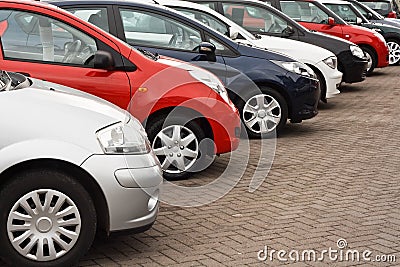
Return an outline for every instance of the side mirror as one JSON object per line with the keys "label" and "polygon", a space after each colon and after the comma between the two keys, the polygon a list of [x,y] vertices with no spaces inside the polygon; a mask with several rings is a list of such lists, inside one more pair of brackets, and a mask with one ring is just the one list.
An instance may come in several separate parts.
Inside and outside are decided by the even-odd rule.
{"label": "side mirror", "polygon": [[335,19],[331,17],[328,17],[328,25],[332,26],[336,25]]}
{"label": "side mirror", "polygon": [[216,62],[216,57],[215,50],[216,52],[216,47],[215,45],[208,42],[201,42],[199,46],[199,53],[205,55],[206,55],[208,61]]}
{"label": "side mirror", "polygon": [[97,69],[103,69],[111,71],[112,70],[115,68],[115,63],[111,53],[104,51],[99,50],[99,51],[96,52],[94,56],[94,68]]}
{"label": "side mirror", "polygon": [[363,20],[359,17],[356,18],[356,23],[357,25],[361,25],[362,21]]}
{"label": "side mirror", "polygon": [[239,34],[239,32],[234,31],[236,32],[234,32],[230,30],[230,37],[232,40],[236,40],[238,38]]}
{"label": "side mirror", "polygon": [[295,32],[293,28],[293,27],[288,25],[282,32],[284,38],[285,37],[289,37],[295,33]]}
{"label": "side mirror", "polygon": [[373,17],[372,13],[368,12],[367,15],[367,19],[369,20],[373,19]]}

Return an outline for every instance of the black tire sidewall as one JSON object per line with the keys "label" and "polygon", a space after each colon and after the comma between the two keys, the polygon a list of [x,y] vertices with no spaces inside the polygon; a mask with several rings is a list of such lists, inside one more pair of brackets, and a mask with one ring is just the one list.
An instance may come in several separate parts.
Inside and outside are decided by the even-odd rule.
{"label": "black tire sidewall", "polygon": [[[73,266],[77,264],[79,260],[89,249],[94,239],[96,231],[96,214],[93,202],[89,195],[83,186],[67,175],[57,171],[41,170],[31,170],[12,177],[11,181],[2,188],[0,192],[0,255],[6,262],[12,266]],[[17,201],[23,196],[28,193],[39,189],[51,189],[56,190],[65,194],[77,205],[81,218],[81,226],[80,235],[74,247],[69,252],[58,259],[47,262],[36,262],[28,259],[18,253],[9,240],[7,230],[7,223],[9,212]]]}

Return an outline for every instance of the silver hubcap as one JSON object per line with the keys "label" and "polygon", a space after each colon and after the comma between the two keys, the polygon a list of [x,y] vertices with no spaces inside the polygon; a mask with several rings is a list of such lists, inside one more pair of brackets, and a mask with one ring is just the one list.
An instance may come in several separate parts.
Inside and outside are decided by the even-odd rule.
{"label": "silver hubcap", "polygon": [[71,199],[63,193],[49,189],[41,189],[29,193],[20,198],[14,205],[9,214],[7,224],[8,237],[16,251],[23,256],[32,260],[39,261],[47,261],[54,260],[62,256],[72,249],[77,241],[81,230],[81,218],[77,207]]}
{"label": "silver hubcap", "polygon": [[398,43],[394,42],[389,42],[387,43],[388,45],[390,54],[389,55],[389,64],[395,64],[399,62],[400,60],[400,45]]}
{"label": "silver hubcap", "polygon": [[186,171],[193,166],[199,154],[199,145],[196,135],[189,129],[180,125],[173,125],[165,128],[157,135],[153,142],[153,148],[154,152],[159,158],[163,170],[168,173],[180,173]]}
{"label": "silver hubcap", "polygon": [[261,94],[252,97],[245,104],[243,112],[243,116],[244,122],[247,128],[256,133],[262,134],[269,133],[276,129],[281,120],[281,108],[277,100],[271,96],[265,94]]}
{"label": "silver hubcap", "polygon": [[371,69],[372,65],[372,58],[370,54],[365,51],[364,51],[367,58],[367,63],[368,61],[367,66],[367,71],[369,71]]}

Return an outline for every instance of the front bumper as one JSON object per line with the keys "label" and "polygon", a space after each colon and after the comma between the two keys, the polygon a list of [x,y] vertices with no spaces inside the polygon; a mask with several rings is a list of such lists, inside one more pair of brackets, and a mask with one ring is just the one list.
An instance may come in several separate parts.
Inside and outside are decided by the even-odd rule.
{"label": "front bumper", "polygon": [[337,56],[339,62],[338,69],[340,71],[344,74],[343,75],[342,81],[346,83],[355,83],[364,81],[366,78],[366,72],[368,63],[366,59],[360,59],[353,56],[350,50],[342,52]]}
{"label": "front bumper", "polygon": [[237,109],[232,103],[229,105],[221,101],[209,100],[209,102],[213,101],[212,109],[213,113],[212,117],[207,117],[208,121],[210,124],[213,132],[215,145],[215,154],[219,154],[228,153],[237,149],[239,145],[241,132],[241,124],[240,117],[239,113]]}
{"label": "front bumper", "polygon": [[106,201],[108,208],[109,217],[109,231],[117,231],[131,229],[139,229],[153,224],[157,216],[159,203],[158,197],[159,191],[159,186],[162,182],[162,173],[157,160],[152,153],[145,155],[94,155],[89,158],[80,166],[85,170],[95,179],[101,189]]}
{"label": "front bumper", "polygon": [[340,92],[337,88],[338,88],[341,82],[343,74],[339,71],[337,69],[333,69],[331,68],[323,62],[322,61],[318,63],[317,62],[316,66],[322,73],[324,77],[326,84],[326,92],[322,92],[320,93],[325,93],[325,98],[331,98],[337,94],[341,93]]}
{"label": "front bumper", "polygon": [[386,67],[389,65],[389,49],[386,43],[380,42],[378,43],[377,44],[376,50],[378,57],[377,68],[381,68]]}
{"label": "front bumper", "polygon": [[297,88],[293,91],[291,91],[291,111],[289,115],[289,118],[292,123],[299,123],[303,120],[310,119],[314,117],[318,114],[318,105],[320,98],[320,88],[318,80],[302,77],[298,78],[295,84]]}

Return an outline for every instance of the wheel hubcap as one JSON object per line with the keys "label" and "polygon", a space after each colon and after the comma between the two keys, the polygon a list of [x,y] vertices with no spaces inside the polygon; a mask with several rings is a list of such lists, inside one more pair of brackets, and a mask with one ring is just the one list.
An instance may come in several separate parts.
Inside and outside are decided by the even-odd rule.
{"label": "wheel hubcap", "polygon": [[170,173],[181,173],[186,171],[193,166],[199,155],[199,144],[196,136],[189,128],[179,125],[173,125],[165,128],[159,133],[157,135],[154,140],[152,145],[154,152],[160,160],[163,171]]}
{"label": "wheel hubcap", "polygon": [[398,63],[400,60],[400,45],[398,43],[394,42],[389,42],[387,43],[388,45],[390,54],[389,55],[389,63],[390,65]]}
{"label": "wheel hubcap", "polygon": [[8,215],[7,230],[9,239],[15,250],[24,257],[37,261],[48,261],[58,259],[72,249],[77,241],[81,230],[81,218],[77,207],[73,201],[66,195],[58,191],[49,189],[41,189],[29,193],[20,198],[15,204]]}
{"label": "wheel hubcap", "polygon": [[246,127],[255,133],[262,134],[269,133],[276,129],[281,120],[281,108],[277,100],[271,96],[264,94],[254,96],[248,100],[245,104],[243,112],[243,117]]}

